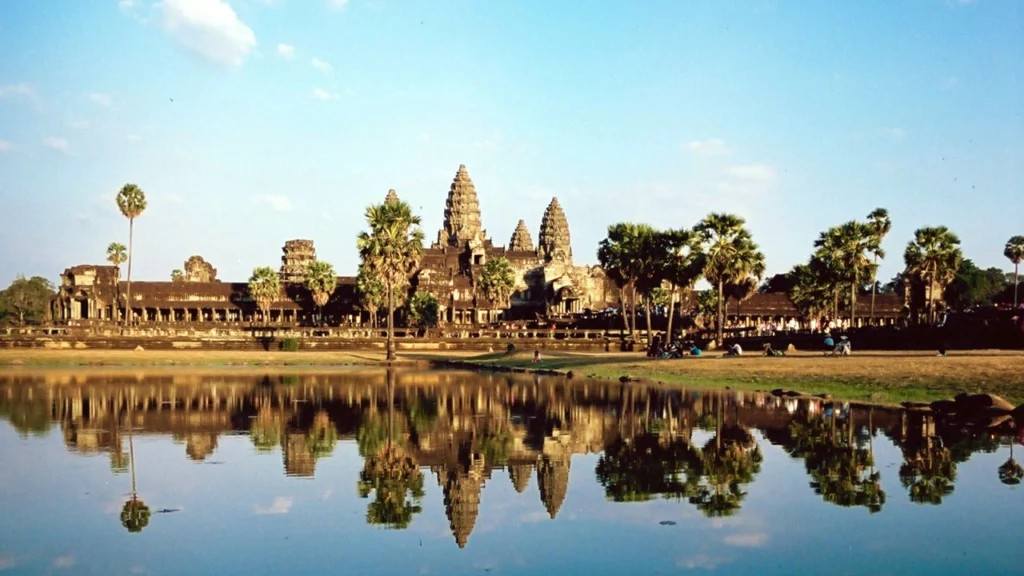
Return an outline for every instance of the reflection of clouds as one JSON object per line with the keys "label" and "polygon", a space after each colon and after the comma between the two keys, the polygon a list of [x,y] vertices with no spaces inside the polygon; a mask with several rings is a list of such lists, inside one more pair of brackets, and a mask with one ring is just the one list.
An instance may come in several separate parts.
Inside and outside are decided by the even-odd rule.
{"label": "reflection of clouds", "polygon": [[60,569],[69,568],[73,567],[76,563],[76,558],[72,555],[65,555],[61,556],[58,556],[53,559],[53,567]]}
{"label": "reflection of clouds", "polygon": [[690,557],[678,559],[676,563],[678,567],[692,570],[695,569],[712,570],[716,568],[721,564],[728,562],[728,559],[714,557],[703,554],[699,554]]}
{"label": "reflection of clouds", "polygon": [[293,497],[276,497],[270,507],[264,507],[256,506],[254,509],[254,513],[259,515],[272,514],[288,514],[293,504]]}
{"label": "reflection of clouds", "polygon": [[521,523],[534,523],[546,521],[550,520],[550,516],[544,511],[534,511],[536,512],[531,512],[521,515],[516,519]]}
{"label": "reflection of clouds", "polygon": [[727,544],[739,547],[762,547],[768,542],[768,534],[761,532],[763,533],[734,534],[726,537],[723,541]]}
{"label": "reflection of clouds", "polygon": [[133,574],[143,574],[147,572],[146,568],[144,566],[140,565],[134,565],[130,568],[130,572]]}
{"label": "reflection of clouds", "polygon": [[8,552],[0,552],[0,571],[6,570],[12,568],[16,565],[14,555]]}

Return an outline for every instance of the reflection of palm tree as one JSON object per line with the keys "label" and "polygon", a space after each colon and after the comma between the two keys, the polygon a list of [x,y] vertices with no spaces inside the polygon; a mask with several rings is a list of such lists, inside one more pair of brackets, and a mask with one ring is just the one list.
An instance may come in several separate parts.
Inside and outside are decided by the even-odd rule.
{"label": "reflection of palm tree", "polygon": [[999,480],[1004,484],[1009,485],[1015,485],[1020,484],[1024,475],[1024,467],[1013,459],[1013,450],[1014,438],[1011,437],[1010,444],[1010,456],[1008,460],[998,468]]}
{"label": "reflection of palm tree", "polygon": [[338,439],[337,429],[331,421],[326,411],[321,410],[314,418],[311,428],[307,435],[307,447],[312,457],[317,458],[328,456],[332,453]]}
{"label": "reflection of palm tree", "polygon": [[758,472],[763,458],[755,440],[749,431],[736,425],[724,425],[723,397],[719,396],[715,400],[717,405],[716,424],[716,434],[700,451],[700,460],[703,478],[699,485],[691,486],[688,501],[693,504],[707,517],[721,517],[734,515],[741,507],[741,503],[747,494],[742,489],[743,485],[751,483]]}
{"label": "reflection of palm tree", "polygon": [[[912,428],[915,432],[904,447],[904,461],[899,470],[900,480],[904,487],[908,488],[910,500],[917,503],[938,505],[942,503],[942,499],[953,492],[956,473],[956,465],[952,458],[951,451],[943,445],[942,440],[935,437],[928,432],[931,416],[924,415],[920,416],[914,415],[925,419],[924,426]],[[915,431],[925,429],[924,435]]]}
{"label": "reflection of palm tree", "polygon": [[282,423],[280,415],[268,405],[260,408],[256,416],[252,421],[250,432],[250,437],[257,451],[264,452],[270,451],[280,444],[281,439]]}
{"label": "reflection of palm tree", "polygon": [[[873,450],[860,448],[854,437],[855,425],[851,414],[844,423],[847,434],[836,434],[837,413],[834,407],[829,425],[824,425],[823,420],[817,420],[817,426],[808,429],[812,434],[816,432],[820,436],[810,443],[811,448],[803,454],[807,470],[812,479],[810,486],[826,501],[843,507],[864,506],[872,513],[880,511],[885,502],[885,494],[880,485],[880,474],[874,470]],[[793,429],[799,431],[802,427],[799,422],[794,422]]]}
{"label": "reflection of palm tree", "polygon": [[[366,498],[373,491],[375,495],[374,501],[368,504],[366,518],[367,523],[394,529],[403,529],[408,527],[414,515],[422,510],[419,502],[423,495],[423,477],[415,461],[402,447],[393,443],[394,405],[394,372],[390,368],[387,372],[388,401],[387,436],[386,443],[372,442],[379,446],[376,451],[365,455],[364,469],[361,473],[358,488],[361,497]],[[374,434],[368,434],[364,436],[368,439]],[[406,496],[411,493],[412,501]]]}
{"label": "reflection of palm tree", "polygon": [[129,400],[128,420],[129,460],[132,485],[131,498],[125,503],[120,517],[122,525],[131,533],[141,532],[148,524],[150,516],[150,510],[142,500],[138,499],[137,492],[133,443],[133,422],[131,410],[132,399]]}
{"label": "reflection of palm tree", "polygon": [[[661,443],[659,436],[652,434],[641,434],[630,440],[619,439],[607,447],[598,461],[595,472],[598,481],[605,489],[606,498],[618,502],[648,501],[655,495],[680,498],[690,494],[687,484],[692,478],[700,476],[701,463],[699,452],[686,442],[674,439]],[[685,471],[687,476],[685,482],[679,475]]]}

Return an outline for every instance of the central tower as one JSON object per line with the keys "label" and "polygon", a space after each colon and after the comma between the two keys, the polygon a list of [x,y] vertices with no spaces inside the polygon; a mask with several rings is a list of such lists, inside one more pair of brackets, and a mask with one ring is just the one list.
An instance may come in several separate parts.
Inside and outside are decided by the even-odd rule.
{"label": "central tower", "polygon": [[443,228],[439,231],[436,247],[456,247],[462,249],[483,246],[486,232],[482,230],[481,219],[478,197],[465,165],[460,165],[449,192],[445,207]]}

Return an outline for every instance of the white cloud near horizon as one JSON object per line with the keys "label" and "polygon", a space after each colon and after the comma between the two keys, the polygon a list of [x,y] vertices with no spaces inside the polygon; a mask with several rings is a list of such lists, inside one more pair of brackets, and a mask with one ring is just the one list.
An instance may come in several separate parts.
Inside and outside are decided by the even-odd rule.
{"label": "white cloud near horizon", "polygon": [[769,182],[774,181],[776,174],[775,169],[767,164],[757,163],[758,164],[738,165],[729,167],[726,172],[730,177],[740,181],[753,182]]}
{"label": "white cloud near horizon", "polygon": [[19,83],[17,84],[13,84],[0,86],[0,98],[4,98],[12,95],[19,96],[23,96],[31,99],[35,97],[35,92],[33,87],[27,83]]}
{"label": "white cloud near horizon", "polygon": [[335,92],[331,92],[322,88],[315,88],[312,93],[312,98],[323,101],[336,100],[340,99],[340,94]]}
{"label": "white cloud near horizon", "polygon": [[333,70],[332,64],[314,57],[311,61],[311,65],[316,69],[326,75],[330,75]]}
{"label": "white cloud near horizon", "polygon": [[295,46],[282,43],[279,43],[276,49],[279,56],[284,59],[289,60],[295,57]]}
{"label": "white cloud near horizon", "polygon": [[43,142],[45,146],[55,151],[65,154],[70,154],[70,149],[69,143],[65,138],[57,137],[46,137]]}
{"label": "white cloud near horizon", "polygon": [[91,93],[86,95],[88,99],[97,104],[102,106],[107,107],[111,106],[112,102],[112,98],[109,94],[101,93]]}
{"label": "white cloud near horizon", "polygon": [[265,202],[275,211],[280,212],[286,212],[292,210],[292,203],[288,197],[277,195],[266,195],[261,198]]}
{"label": "white cloud near horizon", "polygon": [[244,62],[245,58],[256,46],[256,36],[252,29],[242,22],[229,4],[223,0],[164,0],[153,6],[160,12],[162,26],[182,47],[199,55],[216,64],[233,67],[241,66]]}
{"label": "white cloud near horizon", "polygon": [[5,153],[14,150],[15,146],[11,142],[4,140],[0,140],[0,153]]}
{"label": "white cloud near horizon", "polygon": [[254,513],[258,515],[263,515],[286,514],[290,512],[294,502],[292,497],[276,497],[273,502],[269,507],[254,506]]}
{"label": "white cloud near horizon", "polygon": [[705,157],[712,156],[720,156],[729,154],[732,151],[724,145],[726,144],[720,139],[711,139],[704,141],[692,141],[685,144],[685,148],[690,152],[696,155]]}

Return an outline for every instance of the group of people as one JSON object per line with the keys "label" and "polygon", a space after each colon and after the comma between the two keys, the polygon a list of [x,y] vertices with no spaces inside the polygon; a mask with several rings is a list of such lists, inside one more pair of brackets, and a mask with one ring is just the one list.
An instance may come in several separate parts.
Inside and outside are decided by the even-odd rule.
{"label": "group of people", "polygon": [[698,356],[702,355],[702,351],[695,343],[689,342],[685,343],[677,338],[673,338],[668,341],[667,335],[661,334],[656,334],[652,339],[647,351],[647,356],[654,358],[680,358],[685,355]]}

